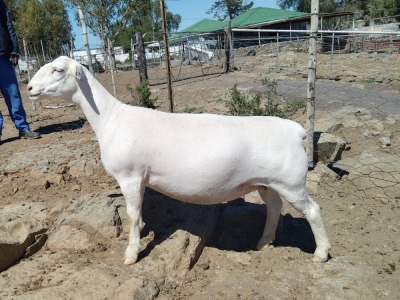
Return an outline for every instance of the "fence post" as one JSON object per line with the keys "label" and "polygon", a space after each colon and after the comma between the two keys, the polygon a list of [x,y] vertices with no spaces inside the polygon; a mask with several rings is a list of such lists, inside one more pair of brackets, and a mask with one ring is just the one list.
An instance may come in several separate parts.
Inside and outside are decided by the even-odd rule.
{"label": "fence post", "polygon": [[166,25],[167,20],[166,15],[165,2],[164,0],[160,0],[161,11],[162,17],[162,26],[164,43],[165,51],[165,57],[167,73],[168,87],[168,96],[169,100],[170,112],[173,113],[173,104],[172,83],[172,77],[170,60],[169,47],[167,31],[167,23]]}
{"label": "fence post", "polygon": [[82,27],[83,36],[84,40],[84,45],[86,49],[88,58],[87,62],[88,64],[89,70],[93,75],[95,74],[93,69],[92,62],[91,53],[89,45],[87,32],[87,28],[83,13],[81,7],[82,6],[77,6],[79,16]]}
{"label": "fence post", "polygon": [[[30,81],[31,77],[30,72],[30,68],[28,54],[26,39],[24,37],[23,39],[23,43],[25,58],[26,63],[27,67],[28,81]],[[32,101],[32,107],[33,111],[36,111],[36,106],[34,101]]]}
{"label": "fence post", "polygon": [[225,56],[224,73],[225,73],[229,72],[230,68],[230,54],[231,48],[230,50],[231,44],[231,20],[228,20],[226,29],[225,30]]}
{"label": "fence post", "polygon": [[43,58],[43,65],[46,64],[45,53],[42,40],[40,40],[42,52]]}
{"label": "fence post", "polygon": [[319,4],[319,0],[311,0],[311,25],[310,29],[309,50],[309,70],[308,74],[307,95],[307,103],[306,138],[306,146],[307,160],[309,169],[313,169],[315,165],[314,160],[314,134],[315,112],[315,94],[316,72],[317,63],[316,62],[318,24]]}
{"label": "fence post", "polygon": [[279,65],[279,32],[277,32],[276,35],[276,67],[280,66]]}
{"label": "fence post", "polygon": [[113,56],[114,54],[113,50],[113,46],[109,38],[110,37],[107,37],[108,51],[108,60],[110,64],[111,80],[112,80],[113,92],[114,97],[116,97],[116,88],[115,84],[114,67],[114,61]]}
{"label": "fence post", "polygon": [[147,64],[145,54],[145,50],[144,46],[142,33],[138,32],[136,34],[137,49],[138,59],[137,64],[139,72],[140,81],[141,83],[147,80],[148,80],[147,68]]}

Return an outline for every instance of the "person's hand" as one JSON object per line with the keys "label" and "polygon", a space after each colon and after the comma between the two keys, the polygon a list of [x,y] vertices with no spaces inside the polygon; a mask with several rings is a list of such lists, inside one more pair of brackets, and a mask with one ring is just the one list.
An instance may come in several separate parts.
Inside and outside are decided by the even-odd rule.
{"label": "person's hand", "polygon": [[18,62],[19,56],[15,55],[12,54],[10,58],[10,60],[12,63],[14,67],[18,65]]}

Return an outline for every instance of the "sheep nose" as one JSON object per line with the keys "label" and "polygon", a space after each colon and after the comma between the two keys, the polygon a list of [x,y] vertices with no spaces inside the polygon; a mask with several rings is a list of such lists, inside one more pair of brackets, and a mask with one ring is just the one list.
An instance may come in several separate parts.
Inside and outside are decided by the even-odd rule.
{"label": "sheep nose", "polygon": [[27,88],[28,91],[31,91],[32,90],[32,86],[30,85],[28,85]]}

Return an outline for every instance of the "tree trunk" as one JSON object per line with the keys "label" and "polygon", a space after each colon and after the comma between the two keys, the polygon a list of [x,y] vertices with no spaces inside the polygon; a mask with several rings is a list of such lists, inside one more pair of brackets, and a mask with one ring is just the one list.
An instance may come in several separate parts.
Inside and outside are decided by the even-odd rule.
{"label": "tree trunk", "polygon": [[142,33],[138,32],[136,35],[138,60],[137,63],[139,71],[140,81],[141,83],[147,80],[148,80],[147,67],[147,65],[145,53],[145,48],[144,46]]}
{"label": "tree trunk", "polygon": [[230,61],[231,55],[231,22],[229,19],[227,26],[225,30],[225,41],[224,45],[225,49],[225,54],[224,73],[226,73],[230,71],[231,67],[231,59]]}

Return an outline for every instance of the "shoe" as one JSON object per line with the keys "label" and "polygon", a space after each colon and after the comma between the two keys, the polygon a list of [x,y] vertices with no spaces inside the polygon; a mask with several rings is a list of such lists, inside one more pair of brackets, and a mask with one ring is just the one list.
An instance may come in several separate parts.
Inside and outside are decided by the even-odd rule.
{"label": "shoe", "polygon": [[27,129],[23,131],[19,131],[19,138],[32,139],[37,139],[41,137],[40,134],[41,133],[31,131],[30,129]]}

